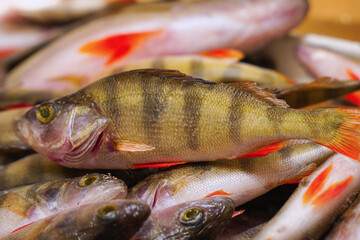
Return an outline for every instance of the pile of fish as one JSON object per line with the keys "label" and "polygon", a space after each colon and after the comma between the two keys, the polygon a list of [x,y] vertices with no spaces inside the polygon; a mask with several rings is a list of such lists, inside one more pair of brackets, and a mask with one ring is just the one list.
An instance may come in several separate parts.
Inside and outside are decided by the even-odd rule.
{"label": "pile of fish", "polygon": [[110,0],[28,1],[15,0],[0,2],[0,239],[130,239],[134,240],[169,239],[261,239],[265,240],[290,239],[358,239],[360,175],[360,53],[355,57],[314,44],[305,37],[287,34],[305,17],[309,7],[307,0],[182,0],[172,1]]}

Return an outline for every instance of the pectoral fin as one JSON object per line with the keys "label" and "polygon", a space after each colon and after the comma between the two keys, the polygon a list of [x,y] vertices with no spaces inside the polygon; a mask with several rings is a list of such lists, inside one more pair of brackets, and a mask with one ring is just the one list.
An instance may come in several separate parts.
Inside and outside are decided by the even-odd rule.
{"label": "pectoral fin", "polygon": [[143,143],[135,142],[137,141],[125,140],[120,140],[116,139],[111,141],[114,143],[115,149],[119,151],[134,152],[139,152],[150,151],[156,148]]}

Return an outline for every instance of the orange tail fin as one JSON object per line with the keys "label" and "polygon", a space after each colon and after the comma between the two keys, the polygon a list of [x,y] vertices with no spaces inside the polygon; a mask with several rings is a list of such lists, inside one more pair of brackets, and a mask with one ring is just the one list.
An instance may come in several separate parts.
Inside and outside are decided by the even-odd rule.
{"label": "orange tail fin", "polygon": [[[332,138],[328,141],[324,142],[316,142],[329,148],[337,152],[347,156],[356,160],[359,160],[360,148],[360,110],[356,109],[346,108],[331,108],[336,111],[338,116],[334,116],[332,121],[335,121],[331,124],[336,124],[338,128],[334,129],[335,133],[332,134]],[[341,118],[339,117],[343,118],[342,122],[336,122]]]}
{"label": "orange tail fin", "polygon": [[125,57],[133,51],[141,44],[150,37],[162,33],[161,29],[156,31],[152,31],[135,33],[125,34],[120,34],[107,37],[106,38],[90,42],[82,46],[79,50],[79,52],[84,53],[100,56],[107,56],[108,58],[106,65],[109,65],[116,61],[117,61]]}

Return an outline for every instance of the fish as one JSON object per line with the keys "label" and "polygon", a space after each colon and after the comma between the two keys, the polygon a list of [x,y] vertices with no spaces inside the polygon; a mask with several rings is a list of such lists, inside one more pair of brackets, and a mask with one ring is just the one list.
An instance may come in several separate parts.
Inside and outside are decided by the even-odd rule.
{"label": "fish", "polygon": [[300,239],[318,239],[328,229],[335,218],[344,211],[349,204],[350,199],[353,197],[353,193],[360,190],[360,164],[359,162],[340,154],[336,154],[330,158],[314,172],[300,182],[298,187],[289,199],[274,217],[270,221],[266,223],[262,229],[254,238],[254,240],[267,239],[291,239],[295,240]]}
{"label": "fish", "polygon": [[19,108],[29,106],[33,106],[43,102],[46,101],[64,96],[67,94],[65,93],[53,91],[26,90],[16,89],[18,90],[8,90],[0,89],[0,109],[4,110],[9,109]]}
{"label": "fish", "polygon": [[117,3],[128,3],[137,1],[135,0],[94,0],[90,1],[76,0],[65,1],[61,0],[55,0],[50,2],[45,0],[41,1],[37,1],[36,5],[20,0],[3,0],[0,4],[0,21],[4,22],[10,19],[23,20],[30,20],[34,22],[48,24],[48,25],[56,23],[56,24],[65,23],[105,9],[106,8]]}
{"label": "fish", "polygon": [[79,206],[70,210],[66,210],[42,219],[21,227],[2,239],[6,240],[41,239],[80,239],[84,240],[101,239],[127,240],[133,236],[150,215],[150,208],[145,204],[137,201],[121,200],[114,201],[105,201]]}
{"label": "fish", "polygon": [[322,77],[313,82],[306,84],[301,84],[290,87],[286,89],[274,91],[277,98],[285,100],[288,105],[294,108],[303,108],[307,106],[312,105],[326,101],[330,99],[334,99],[359,90],[360,85],[360,81],[354,80],[340,80],[332,78],[326,77]]}
{"label": "fish", "polygon": [[124,199],[127,193],[127,187],[124,182],[114,177],[93,173],[76,178],[62,179],[28,185],[8,190],[4,193],[0,195],[0,237],[4,237],[16,229],[20,227],[40,219],[77,206],[89,203],[98,202],[107,200]]}
{"label": "fish", "polygon": [[298,145],[286,147],[263,157],[247,159],[239,159],[230,161],[226,160],[206,163],[196,163],[176,166],[150,176],[140,182],[129,190],[127,197],[129,199],[135,199],[146,202],[154,211],[187,201],[191,201],[205,198],[214,195],[226,196],[232,199],[237,207],[261,195],[282,184],[295,182],[299,182],[303,176],[304,177],[311,173],[314,169],[328,158],[334,154],[333,151],[323,146],[313,143],[307,143]]}
{"label": "fish", "polygon": [[148,68],[167,69],[177,70],[192,77],[204,79],[208,81],[219,83],[222,82],[226,83],[244,81],[255,81],[258,85],[271,87],[279,89],[284,89],[292,87],[293,83],[291,79],[280,73],[270,69],[263,68],[243,62],[232,61],[232,59],[207,56],[197,55],[191,55],[167,56],[159,58],[142,59],[125,64],[115,65],[105,69],[102,73],[94,77],[98,79],[104,77],[125,71]]}
{"label": "fish", "polygon": [[[92,173],[93,170],[77,169],[64,167],[54,162],[39,154],[32,154],[10,163],[6,165],[0,166],[0,191],[24,185],[54,180],[78,177]],[[127,170],[96,170],[96,172],[116,177],[124,181],[127,186],[131,187],[151,174],[156,173],[157,169],[153,168],[149,169],[143,168],[145,169]],[[9,162],[7,156],[4,161]]]}
{"label": "fish", "polygon": [[71,31],[56,40],[22,63],[7,75],[4,84],[5,88],[49,90],[76,90],[90,83],[93,76],[103,71],[106,67],[119,62],[126,63],[134,60],[152,57],[198,53],[217,49],[234,48],[247,53],[263,47],[271,40],[284,34],[299,23],[304,17],[308,8],[307,0],[275,0],[271,1],[263,0],[254,1],[244,0],[218,0],[212,1],[178,2],[174,1],[166,3],[140,4],[122,8],[109,16],[98,18]]}
{"label": "fish", "polygon": [[261,156],[284,147],[283,140],[298,138],[312,140],[355,159],[359,158],[359,133],[358,129],[360,110],[354,109],[321,109],[305,110],[289,109],[284,101],[276,99],[273,94],[257,87],[253,82],[241,82],[234,84],[218,84],[194,78],[173,70],[144,69],[125,72],[104,78],[70,95],[36,106],[27,112],[16,124],[16,131],[19,138],[39,153],[64,166],[77,168],[120,169],[147,167],[160,167],[197,161],[214,161],[220,159],[234,159],[240,157]]}
{"label": "fish", "polygon": [[15,127],[17,119],[22,117],[31,107],[23,107],[25,108],[14,109],[3,111],[0,112],[0,152],[9,152],[29,150],[30,148],[27,144],[17,137]]}
{"label": "fish", "polygon": [[260,224],[243,232],[235,236],[228,239],[229,240],[253,240],[253,239],[258,232],[263,228],[264,224]]}
{"label": "fish", "polygon": [[216,239],[222,232],[231,218],[234,211],[234,203],[231,199],[224,197],[212,197],[210,198],[183,203],[156,211],[152,211],[150,216],[136,234],[130,239],[133,240],[170,239],[181,239],[185,240],[190,239]]}
{"label": "fish", "polygon": [[358,196],[357,195],[356,199],[345,212],[341,215],[339,219],[336,220],[336,224],[335,225],[326,236],[324,239],[326,240],[347,239],[359,239],[360,235],[358,225],[359,227],[359,211],[360,197]]}
{"label": "fish", "polygon": [[[318,77],[323,76],[327,76],[343,80],[350,79],[360,80],[360,61],[341,54],[333,51],[303,43],[298,45],[296,53],[297,57],[301,63],[313,76]],[[359,106],[360,106],[360,90],[351,94],[344,96],[347,100]]]}

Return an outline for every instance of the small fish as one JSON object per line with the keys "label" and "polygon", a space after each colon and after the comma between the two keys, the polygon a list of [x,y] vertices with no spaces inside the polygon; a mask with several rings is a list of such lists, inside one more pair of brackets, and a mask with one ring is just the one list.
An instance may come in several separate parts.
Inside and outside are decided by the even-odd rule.
{"label": "small fish", "polygon": [[0,237],[3,237],[20,227],[48,216],[52,215],[70,208],[89,203],[124,198],[127,193],[127,187],[122,181],[114,177],[100,174],[88,174],[82,177],[63,180],[63,179],[29,185],[8,190],[4,194],[0,195]]}
{"label": "small fish", "polygon": [[273,94],[259,88],[252,82],[241,82],[234,84],[218,84],[190,77],[177,71],[167,70],[148,69],[125,72],[102,79],[70,95],[36,106],[25,114],[17,123],[17,132],[19,137],[36,151],[65,166],[79,168],[120,169],[144,167],[161,167],[188,162],[261,156],[284,147],[283,140],[298,138],[311,140],[356,159],[359,158],[360,145],[358,128],[360,124],[360,110],[344,108],[303,110],[289,109],[284,101],[275,98]]}
{"label": "small fish", "polygon": [[230,239],[227,240],[253,240],[256,234],[261,231],[261,230],[264,226],[264,224],[259,224],[261,225],[258,225],[245,231],[240,234],[230,238]]}
{"label": "small fish", "polygon": [[360,239],[360,228],[359,230],[360,219],[359,215],[360,211],[359,212],[360,204],[360,198],[358,195],[357,198],[350,206],[341,216],[337,221],[337,224],[331,229],[330,233],[326,236],[325,240],[332,240],[353,239]]}
{"label": "small fish", "polygon": [[206,57],[198,55],[181,55],[179,56],[167,56],[160,58],[144,59],[131,62],[127,64],[120,64],[119,66],[115,65],[105,69],[103,73],[95,77],[104,77],[125,71],[148,68],[167,69],[177,70],[193,77],[199,78],[218,83],[222,82],[226,83],[244,81],[253,81],[262,86],[274,87],[280,89],[292,87],[292,80],[280,73],[272,70],[259,67],[247,63],[230,61],[227,59],[220,59],[216,57]]}
{"label": "small fish", "polygon": [[63,240],[74,239],[88,240],[103,239],[126,240],[131,238],[139,229],[150,214],[150,210],[148,206],[143,203],[137,201],[119,200],[114,201],[107,201],[89,204],[82,206],[78,206],[70,210],[66,210],[21,227],[15,230],[3,239],[6,240],[55,239]]}
{"label": "small fish", "polygon": [[191,201],[217,195],[226,196],[234,200],[235,206],[239,206],[261,195],[282,184],[287,183],[297,182],[309,174],[321,163],[335,153],[333,151],[323,146],[313,143],[308,143],[286,147],[276,152],[271,153],[264,157],[248,159],[241,159],[229,161],[225,160],[207,163],[198,163],[182,165],[171,168],[164,171],[150,176],[131,188],[126,198],[132,199],[133,198],[148,203],[154,211],[187,201]]}
{"label": "small fish", "polygon": [[330,158],[308,177],[302,180],[296,190],[285,204],[280,210],[263,228],[254,238],[254,240],[283,239],[318,239],[330,226],[332,222],[344,209],[350,196],[355,192],[360,191],[360,163],[340,154],[336,154]]}
{"label": "small fish", "polygon": [[[300,61],[309,72],[314,76],[318,78],[325,76],[331,77],[343,80],[350,79],[360,80],[360,60],[357,61],[339,53],[334,52],[323,48],[313,46],[306,44],[300,44],[297,49],[297,56]],[[345,98],[356,105],[360,106],[360,91],[353,93],[345,96]]]}
{"label": "small fish", "polygon": [[[254,51],[263,46],[271,40],[284,34],[299,23],[304,17],[308,8],[307,0],[275,0],[271,1],[263,0],[254,1],[242,0],[218,0],[216,1],[205,1],[183,2],[172,1],[167,3],[147,4],[139,4],[123,8],[112,15],[98,18],[71,31],[41,50],[36,54],[25,61],[10,73],[7,77],[5,83],[6,88],[55,90],[59,91],[78,87],[79,82],[84,86],[90,83],[94,76],[113,64],[120,62],[125,63],[144,58],[197,53],[216,49],[231,48],[248,51]],[[75,84],[71,84],[71,79],[75,79]]]}
{"label": "small fish", "polygon": [[24,115],[31,107],[26,107],[22,108],[3,111],[0,112],[0,152],[22,151],[30,149],[28,145],[24,142],[16,135],[15,126],[16,121]]}
{"label": "small fish", "polygon": [[360,89],[360,81],[354,80],[339,80],[331,78],[326,77],[322,77],[315,81],[307,84],[295,85],[292,87],[278,91],[275,94],[277,98],[285,100],[287,104],[294,108],[302,108],[307,106],[316,104],[321,102],[340,97]]}
{"label": "small fish", "polygon": [[224,197],[212,197],[205,199],[183,203],[156,211],[152,211],[152,213],[148,219],[136,234],[130,239],[135,240],[170,239],[181,239],[185,240],[196,239],[217,239],[224,229],[231,218],[234,211],[234,203],[231,199]]}

